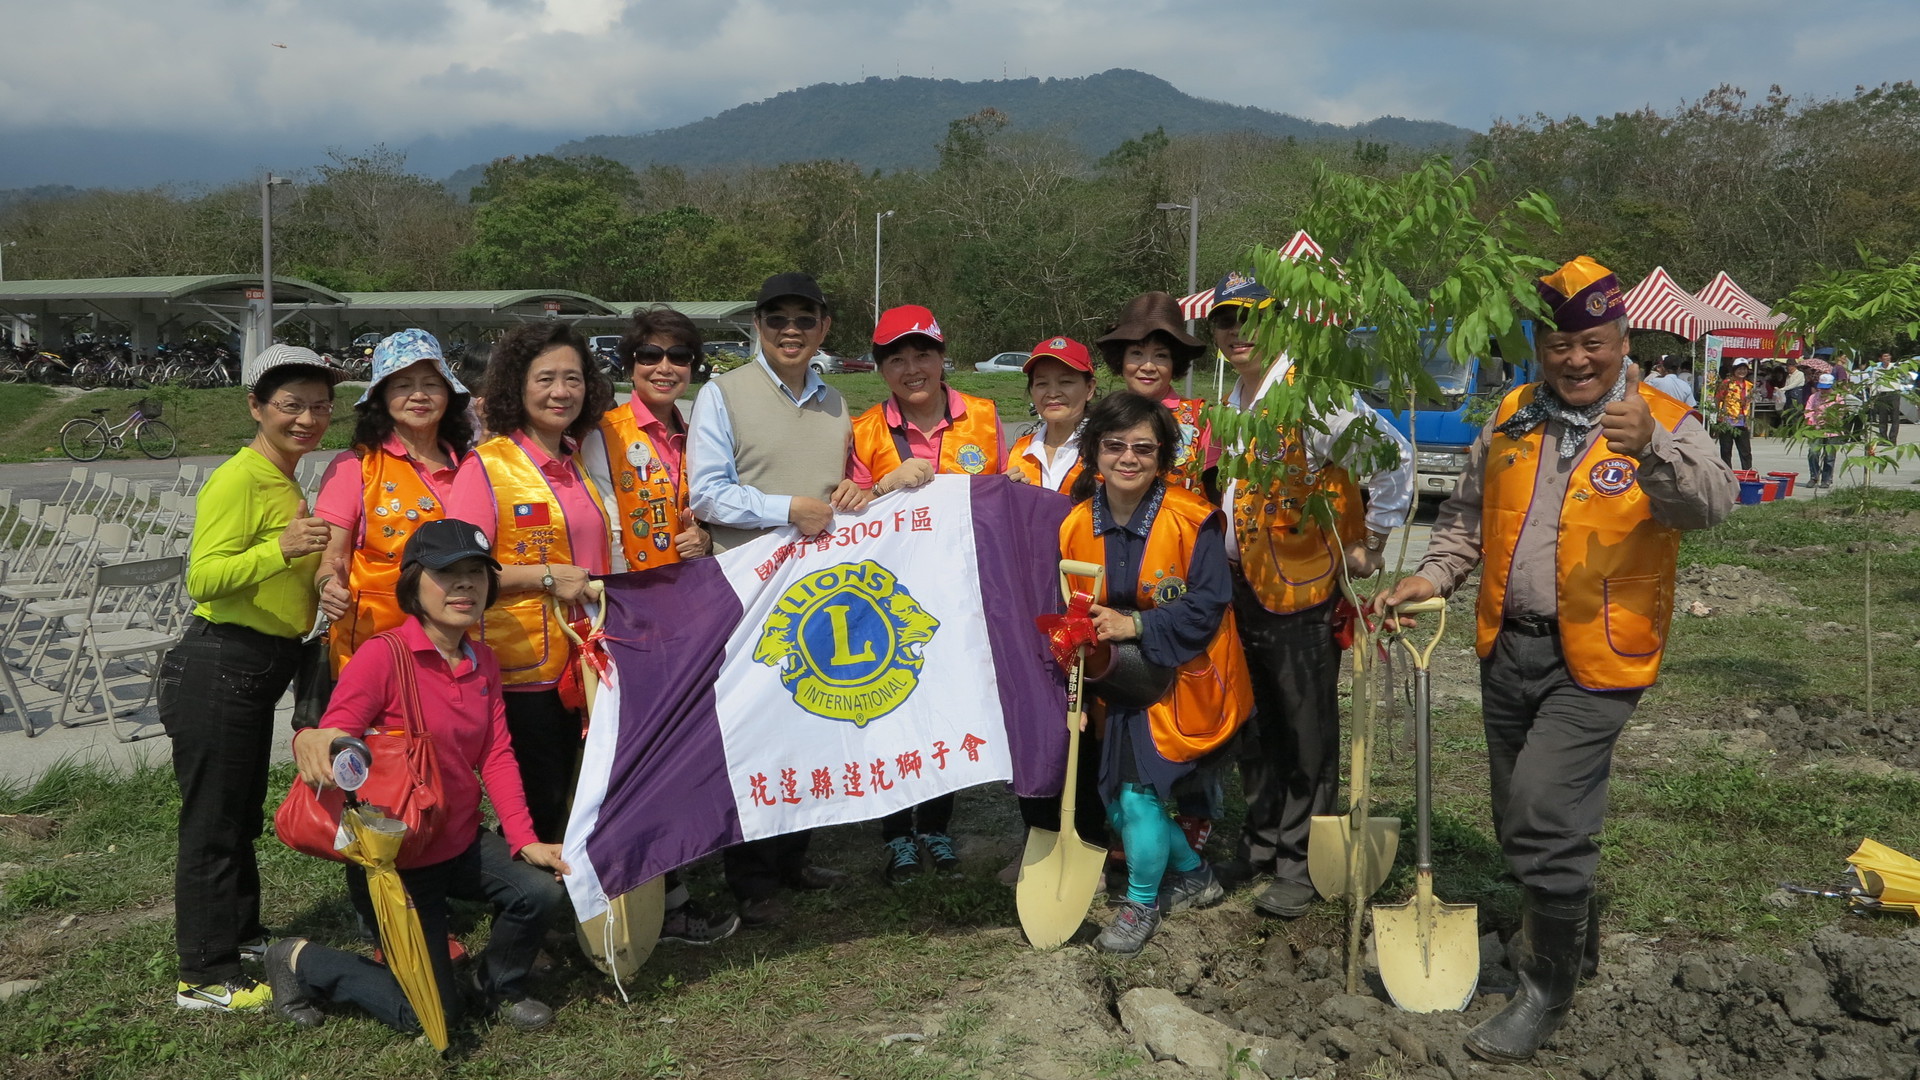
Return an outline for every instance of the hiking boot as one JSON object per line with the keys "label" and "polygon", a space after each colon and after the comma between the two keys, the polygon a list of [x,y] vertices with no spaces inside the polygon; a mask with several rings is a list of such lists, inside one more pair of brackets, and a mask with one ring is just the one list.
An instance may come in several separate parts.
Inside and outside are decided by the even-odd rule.
{"label": "hiking boot", "polygon": [[938,831],[919,833],[918,838],[935,872],[944,876],[958,876],[960,864],[953,840],[949,834]]}
{"label": "hiking boot", "polygon": [[1161,920],[1160,912],[1154,906],[1135,903],[1129,900],[1122,903],[1115,919],[1096,939],[1095,947],[1101,951],[1123,956],[1137,955],[1157,929]]}
{"label": "hiking boot", "polygon": [[737,914],[729,913],[719,917],[708,916],[690,902],[681,905],[666,913],[660,934],[660,940],[703,946],[725,939],[735,933],[741,924],[741,919]]}
{"label": "hiking boot", "polygon": [[884,842],[885,853],[884,876],[889,884],[901,884],[920,876],[922,865],[918,847],[911,836],[900,836]]}
{"label": "hiking boot", "polygon": [[785,905],[773,896],[742,901],[739,906],[739,919],[741,924],[750,928],[762,928],[775,926],[785,921],[789,913]]}
{"label": "hiking boot", "polygon": [[177,983],[176,1006],[187,1009],[233,1012],[258,1010],[273,1002],[273,992],[270,986],[243,974],[221,982],[194,985],[181,980]]}
{"label": "hiking boot", "polygon": [[1263,913],[1287,919],[1299,918],[1308,912],[1318,895],[1312,884],[1284,879],[1277,879],[1253,901],[1253,908]]}
{"label": "hiking boot", "polygon": [[274,942],[264,950],[262,958],[268,985],[271,991],[273,1009],[286,1019],[303,1028],[315,1028],[324,1024],[325,1016],[307,996],[295,972],[293,961],[295,955],[306,942],[304,938],[286,938]]}
{"label": "hiking boot", "polygon": [[1174,871],[1161,896],[1159,906],[1164,913],[1170,915],[1192,909],[1208,907],[1223,899],[1225,892],[1210,866],[1204,864],[1196,870],[1187,872]]}
{"label": "hiking boot", "polygon": [[522,996],[503,1000],[500,1012],[508,1024],[520,1031],[536,1031],[546,1027],[552,1022],[554,1014],[549,1006],[531,997]]}

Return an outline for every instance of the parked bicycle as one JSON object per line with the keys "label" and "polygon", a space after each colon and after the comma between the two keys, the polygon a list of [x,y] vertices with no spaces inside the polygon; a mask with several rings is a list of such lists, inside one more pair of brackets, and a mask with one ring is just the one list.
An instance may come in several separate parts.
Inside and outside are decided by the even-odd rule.
{"label": "parked bicycle", "polygon": [[75,418],[61,428],[59,437],[62,450],[70,459],[89,463],[99,458],[109,449],[120,450],[130,441],[148,458],[163,459],[173,457],[177,448],[177,438],[171,427],[162,421],[163,405],[155,400],[143,399],[135,403],[127,419],[118,424],[109,424],[103,417],[110,410],[104,407],[92,409],[93,418]]}

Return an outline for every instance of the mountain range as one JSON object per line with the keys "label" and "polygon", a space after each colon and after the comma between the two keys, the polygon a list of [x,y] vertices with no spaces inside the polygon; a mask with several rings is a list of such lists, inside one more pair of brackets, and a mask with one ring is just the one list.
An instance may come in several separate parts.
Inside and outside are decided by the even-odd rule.
{"label": "mountain range", "polygon": [[[739,164],[764,166],[811,159],[849,160],[871,170],[932,167],[950,122],[991,106],[1009,116],[1012,130],[1055,132],[1089,154],[1103,155],[1125,141],[1160,127],[1172,136],[1244,131],[1303,140],[1358,139],[1422,149],[1462,147],[1473,131],[1446,123],[1385,117],[1349,126],[1314,121],[1279,112],[1197,98],[1152,75],[1130,69],[1113,69],[1090,77],[975,81],[874,77],[852,84],[823,83],[789,91],[677,127],[640,134],[591,136],[561,144],[550,152],[557,156],[600,155],[637,168],[665,164],[690,170]],[[474,165],[451,176],[446,184],[463,198],[481,178],[485,165]]]}

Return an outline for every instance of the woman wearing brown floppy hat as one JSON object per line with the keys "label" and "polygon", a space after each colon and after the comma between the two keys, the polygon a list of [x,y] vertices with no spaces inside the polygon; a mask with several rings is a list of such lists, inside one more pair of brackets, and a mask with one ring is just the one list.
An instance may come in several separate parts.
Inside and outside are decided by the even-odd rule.
{"label": "woman wearing brown floppy hat", "polygon": [[1172,469],[1163,477],[1167,483],[1206,493],[1200,477],[1218,463],[1218,451],[1213,447],[1204,420],[1205,400],[1180,398],[1173,385],[1176,379],[1184,378],[1194,361],[1205,353],[1207,347],[1184,329],[1178,302],[1167,292],[1157,291],[1137,295],[1124,306],[1113,329],[1096,341],[1109,369],[1124,379],[1127,389],[1166,406],[1173,414],[1181,434]]}

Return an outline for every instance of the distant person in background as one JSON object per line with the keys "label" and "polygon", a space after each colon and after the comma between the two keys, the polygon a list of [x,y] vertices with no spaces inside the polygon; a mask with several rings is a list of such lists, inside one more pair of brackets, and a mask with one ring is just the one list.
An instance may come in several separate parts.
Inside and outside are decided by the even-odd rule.
{"label": "distant person in background", "polygon": [[1845,437],[1838,424],[1843,411],[1836,387],[1835,377],[1831,374],[1821,374],[1815,388],[1807,399],[1804,413],[1809,445],[1807,457],[1809,487],[1831,488],[1837,447]]}
{"label": "distant person in background", "polygon": [[1881,351],[1876,363],[1870,368],[1867,388],[1871,394],[1871,415],[1878,438],[1889,443],[1897,443],[1901,418],[1900,408],[1905,387],[1896,371],[1891,351]]}
{"label": "distant person in background", "polygon": [[1165,478],[1167,483],[1204,493],[1203,473],[1217,465],[1219,451],[1213,447],[1204,421],[1205,400],[1181,398],[1175,388],[1175,381],[1186,377],[1193,363],[1206,353],[1206,346],[1185,331],[1178,302],[1167,293],[1154,291],[1137,296],[1124,305],[1114,329],[1096,340],[1109,370],[1123,379],[1127,389],[1166,406],[1173,414],[1181,435],[1173,466]]}
{"label": "distant person in background", "polygon": [[1734,362],[1730,373],[1716,387],[1715,400],[1722,429],[1719,435],[1720,455],[1727,466],[1732,467],[1734,450],[1737,445],[1742,470],[1752,471],[1751,428],[1754,385],[1749,364],[1743,360]]}
{"label": "distant person in background", "polygon": [[1084,466],[1079,457],[1078,436],[1095,389],[1095,375],[1087,347],[1071,338],[1056,336],[1036,344],[1023,367],[1027,377],[1029,397],[1040,419],[1033,429],[1016,440],[1008,454],[1007,474],[1014,479],[1066,494]]}
{"label": "distant person in background", "polygon": [[1689,380],[1678,372],[1675,358],[1663,355],[1658,363],[1657,374],[1646,380],[1648,384],[1691,407],[1697,404],[1696,396]]}
{"label": "distant person in background", "polygon": [[209,476],[199,495],[187,570],[186,588],[197,603],[178,643],[164,656],[158,676],[158,716],[172,743],[172,760],[181,795],[174,899],[178,969],[176,1004],[182,1008],[228,1012],[261,1008],[273,1000],[270,988],[241,971],[242,948],[264,949],[266,934],[260,915],[260,884],[254,844],[262,829],[276,703],[294,680],[303,638],[314,624],[318,599],[314,580],[331,527],[310,513],[294,474],[301,457],[318,448],[332,420],[334,385],[343,375],[308,349],[281,344],[264,349],[243,370],[256,436]]}
{"label": "distant person in background", "polygon": [[1803,411],[1808,392],[1806,375],[1795,358],[1788,358],[1785,362],[1785,376],[1781,384],[1784,400],[1783,419],[1797,416]]}

